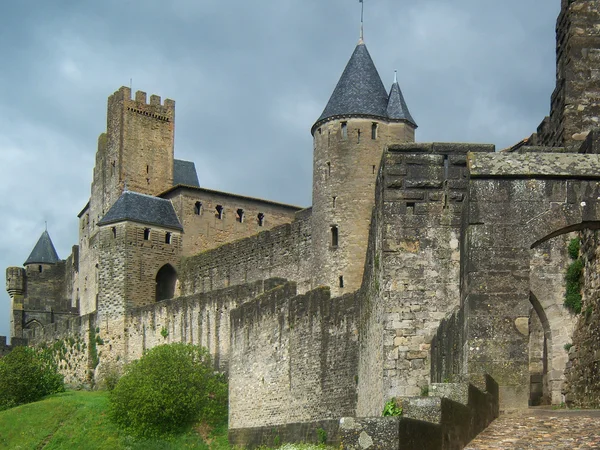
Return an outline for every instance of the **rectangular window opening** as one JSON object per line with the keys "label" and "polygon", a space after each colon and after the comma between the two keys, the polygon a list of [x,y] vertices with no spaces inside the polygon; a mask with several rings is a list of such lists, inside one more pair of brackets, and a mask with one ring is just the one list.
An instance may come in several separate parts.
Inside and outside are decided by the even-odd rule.
{"label": "rectangular window opening", "polygon": [[330,162],[325,163],[327,164],[327,176],[331,176],[331,162]]}
{"label": "rectangular window opening", "polygon": [[237,220],[241,223],[243,223],[244,219],[244,210],[242,208],[238,208],[240,209],[237,209]]}
{"label": "rectangular window opening", "polygon": [[116,238],[117,234],[117,230],[116,227],[112,227],[112,231],[113,239]]}
{"label": "rectangular window opening", "polygon": [[360,143],[361,133],[360,129],[358,130],[357,131],[357,143]]}
{"label": "rectangular window opening", "polygon": [[332,207],[335,209],[336,208],[337,196],[333,196],[335,197],[332,197]]}
{"label": "rectangular window opening", "polygon": [[372,134],[372,139],[375,140],[377,139],[377,135],[378,127],[377,123],[373,123],[372,126],[371,130]]}
{"label": "rectangular window opening", "polygon": [[173,233],[167,232],[165,235],[165,243],[167,244],[171,244],[172,234]]}
{"label": "rectangular window opening", "polygon": [[331,244],[333,247],[337,247],[339,244],[339,231],[337,226],[331,226]]}
{"label": "rectangular window opening", "polygon": [[223,211],[224,209],[222,205],[217,205],[216,208],[217,213],[216,216],[219,220],[223,219]]}
{"label": "rectangular window opening", "polygon": [[149,240],[150,236],[150,230],[151,232],[150,228],[145,228],[144,231],[144,240]]}
{"label": "rectangular window opening", "polygon": [[342,137],[343,139],[347,139],[348,135],[347,124],[347,122],[342,122],[341,125],[341,129]]}
{"label": "rectangular window opening", "polygon": [[265,215],[262,213],[258,213],[257,217],[258,225],[258,226],[262,227],[264,225],[264,221]]}
{"label": "rectangular window opening", "polygon": [[198,201],[197,201],[194,206],[194,211],[195,215],[201,215],[202,206],[202,202]]}
{"label": "rectangular window opening", "polygon": [[340,275],[339,278],[339,286],[340,288],[344,288],[344,279],[342,275]]}
{"label": "rectangular window opening", "polygon": [[372,174],[375,174],[376,172],[376,165],[373,165],[372,168]]}

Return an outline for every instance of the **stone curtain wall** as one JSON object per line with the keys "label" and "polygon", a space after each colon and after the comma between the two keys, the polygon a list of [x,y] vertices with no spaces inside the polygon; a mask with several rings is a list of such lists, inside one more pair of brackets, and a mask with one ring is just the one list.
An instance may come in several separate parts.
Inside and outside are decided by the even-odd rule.
{"label": "stone curtain wall", "polygon": [[231,316],[231,330],[230,395],[230,409],[229,424],[230,430],[237,432],[242,429],[334,419],[355,413],[356,399],[358,330],[356,320],[358,313],[358,296],[352,295],[331,299],[328,288],[320,288],[297,297],[295,283],[290,283],[268,292],[232,311]]}
{"label": "stone curtain wall", "polygon": [[190,295],[276,277],[288,279],[297,283],[299,292],[305,292],[311,289],[311,231],[310,210],[305,210],[297,214],[297,219],[289,224],[282,225],[258,234],[182,260],[179,272],[179,278],[182,295]]}
{"label": "stone curtain wall", "polygon": [[203,346],[209,350],[216,369],[222,372],[228,372],[229,367],[230,337],[230,321],[229,316],[231,311],[261,294],[283,284],[285,280],[272,279],[248,284],[236,286],[212,292],[182,297],[134,309],[128,311],[126,323],[127,335],[127,360],[138,359],[145,350],[165,343],[184,342]]}
{"label": "stone curtain wall", "polygon": [[582,312],[577,318],[577,322],[572,341],[573,346],[568,350],[569,360],[566,372],[566,381],[564,389],[567,404],[572,407],[595,408],[600,408],[600,269],[597,264],[600,259],[600,231],[588,230],[582,233],[582,241],[581,254],[585,265],[583,279],[584,283]]}
{"label": "stone curtain wall", "polygon": [[[171,200],[185,232],[182,236],[182,256],[192,256],[204,251],[216,248],[224,244],[248,237],[280,225],[293,221],[299,208],[251,198],[198,188],[178,188],[162,197]],[[216,210],[217,205],[223,206],[223,213],[220,219]],[[244,210],[241,220],[238,214],[239,209]],[[262,213],[262,225],[259,221],[258,215]],[[201,204],[198,211],[196,202]]]}

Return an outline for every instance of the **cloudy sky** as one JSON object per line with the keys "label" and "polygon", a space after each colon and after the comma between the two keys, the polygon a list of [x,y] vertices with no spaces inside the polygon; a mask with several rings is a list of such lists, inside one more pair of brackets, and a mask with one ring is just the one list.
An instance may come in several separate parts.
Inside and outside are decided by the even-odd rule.
{"label": "cloudy sky", "polygon": [[[107,96],[132,80],[133,90],[142,90],[176,100],[176,157],[195,161],[201,186],[305,206],[311,203],[312,142],[309,130],[322,111],[358,39],[360,8],[358,0],[102,0],[24,0],[0,4],[0,268],[23,263],[43,230],[45,220],[61,258],[66,258],[77,239],[77,214],[89,198],[97,135],[105,130]],[[554,80],[554,27],[561,1],[535,0],[365,0],[365,41],[386,85],[390,87],[395,69],[412,114],[419,125],[418,141],[454,141],[494,143],[500,150],[531,134],[548,111]],[[8,333],[9,299],[3,289],[0,295],[0,336]]]}

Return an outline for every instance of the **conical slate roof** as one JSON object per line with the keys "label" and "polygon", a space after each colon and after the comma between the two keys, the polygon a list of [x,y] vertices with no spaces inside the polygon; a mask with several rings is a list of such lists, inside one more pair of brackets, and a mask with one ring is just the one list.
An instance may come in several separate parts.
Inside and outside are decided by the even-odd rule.
{"label": "conical slate roof", "polygon": [[44,231],[40,237],[33,250],[24,264],[25,266],[31,264],[54,264],[60,261],[60,259],[57,253],[50,237],[47,231]]}
{"label": "conical slate roof", "polygon": [[100,226],[125,221],[132,221],[145,224],[180,230],[183,229],[180,223],[170,200],[130,191],[124,191],[117,201],[113,205],[107,213],[98,224]]}
{"label": "conical slate roof", "polygon": [[361,41],[357,46],[346,67],[327,105],[314,126],[325,120],[336,116],[359,115],[373,116],[385,118],[388,102],[388,94],[365,44]]}
{"label": "conical slate roof", "polygon": [[407,105],[404,98],[399,85],[397,81],[395,81],[390,91],[386,114],[388,118],[398,120],[404,120],[408,122],[417,127],[417,125],[410,113]]}

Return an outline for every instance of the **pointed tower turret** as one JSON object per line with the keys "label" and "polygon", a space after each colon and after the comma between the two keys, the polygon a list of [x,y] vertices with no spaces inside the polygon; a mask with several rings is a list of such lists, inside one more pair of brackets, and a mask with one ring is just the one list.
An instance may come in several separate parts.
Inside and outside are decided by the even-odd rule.
{"label": "pointed tower turret", "polygon": [[48,232],[44,231],[40,237],[31,253],[24,264],[26,266],[33,264],[55,264],[60,261],[60,259],[56,251]]}
{"label": "pointed tower turret", "polygon": [[334,296],[359,289],[362,279],[370,222],[374,202],[376,181],[383,152],[388,145],[394,143],[413,142],[416,125],[409,111],[396,80],[389,94],[386,89],[362,38],[356,47],[323,112],[311,129],[314,141],[313,186],[313,250],[315,270],[313,285],[328,285]]}

